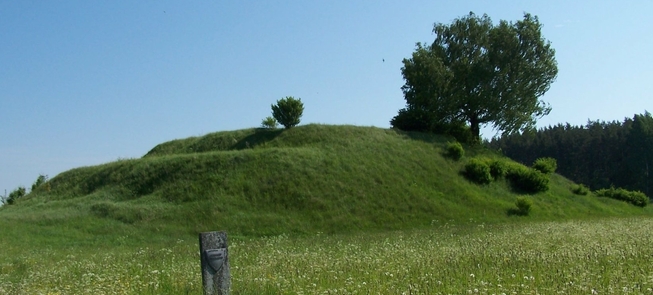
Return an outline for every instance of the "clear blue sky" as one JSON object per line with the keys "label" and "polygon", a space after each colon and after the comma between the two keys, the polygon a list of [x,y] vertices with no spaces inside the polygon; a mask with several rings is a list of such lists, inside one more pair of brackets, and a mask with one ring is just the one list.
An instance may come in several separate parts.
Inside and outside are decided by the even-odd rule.
{"label": "clear blue sky", "polygon": [[[405,104],[402,94],[401,61],[412,53],[416,42],[432,42],[432,25],[437,22],[447,23],[472,11],[478,14],[486,13],[496,22],[502,19],[516,21],[526,12],[537,15],[543,25],[543,35],[555,47],[559,70],[558,79],[542,99],[552,104],[553,112],[538,122],[540,127],[558,123],[585,124],[588,119],[619,120],[653,109],[653,41],[653,1],[361,1],[0,1],[0,190],[9,192],[20,185],[29,187],[39,174],[56,175],[71,168],[101,164],[121,158],[139,158],[158,143],[218,131],[256,127],[271,113],[270,105],[285,96],[300,97],[306,106],[302,123],[348,124],[389,128],[389,121]],[[485,128],[485,137],[491,137],[493,133]]]}

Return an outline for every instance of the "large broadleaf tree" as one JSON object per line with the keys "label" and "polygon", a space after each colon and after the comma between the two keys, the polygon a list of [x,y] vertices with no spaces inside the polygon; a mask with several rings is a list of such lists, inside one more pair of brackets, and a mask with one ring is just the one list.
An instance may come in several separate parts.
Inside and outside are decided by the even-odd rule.
{"label": "large broadleaf tree", "polygon": [[436,40],[430,45],[417,44],[411,58],[403,60],[402,73],[406,83],[402,87],[407,106],[390,122],[395,128],[428,131],[443,130],[442,126],[466,126],[474,139],[479,139],[480,128],[488,124],[503,133],[512,133],[534,127],[537,118],[547,115],[551,109],[549,105],[539,99],[550,87],[558,72],[554,49],[541,35],[541,25],[537,17],[525,13],[523,19],[516,22],[501,21],[495,25],[487,15],[479,16],[472,13],[449,24],[435,23],[433,31]]}

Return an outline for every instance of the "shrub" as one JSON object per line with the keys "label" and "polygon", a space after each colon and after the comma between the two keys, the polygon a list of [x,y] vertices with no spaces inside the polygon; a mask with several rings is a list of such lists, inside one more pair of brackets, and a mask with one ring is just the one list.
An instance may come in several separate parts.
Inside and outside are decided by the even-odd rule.
{"label": "shrub", "polygon": [[548,190],[549,178],[547,175],[537,170],[533,169],[520,165],[515,165],[510,168],[506,175],[510,180],[513,186],[518,189],[526,192],[533,193],[542,192]]}
{"label": "shrub", "polygon": [[490,163],[490,170],[491,174],[494,179],[497,179],[505,177],[508,171],[508,166],[505,161],[499,160],[495,160]]}
{"label": "shrub", "polygon": [[628,202],[636,206],[645,207],[649,202],[649,198],[643,193],[639,191],[629,191],[625,189],[620,188],[616,189],[613,186],[609,189],[602,189],[595,191],[595,194],[600,197],[606,197],[614,199]]}
{"label": "shrub", "polygon": [[464,150],[462,146],[459,142],[448,142],[446,148],[448,158],[449,157],[457,161],[461,159],[464,155]]}
{"label": "shrub", "polygon": [[400,109],[397,115],[391,119],[390,123],[393,129],[394,128],[406,131],[413,131],[428,132],[438,134],[444,134],[454,137],[457,141],[470,144],[476,144],[479,140],[472,133],[470,128],[463,122],[451,122],[447,123],[439,122],[433,122],[431,115],[428,111],[418,108],[407,107],[409,108]]}
{"label": "shrub", "polygon": [[465,166],[465,176],[470,180],[480,184],[487,184],[492,181],[492,177],[489,166],[485,160],[480,159],[476,158],[472,158]]}
{"label": "shrub", "polygon": [[[454,137],[457,141],[472,145],[476,145],[480,142],[479,138],[474,136],[469,127],[465,123],[459,122],[457,123],[453,123],[436,126],[435,133],[445,134]],[[438,133],[438,129],[443,131],[439,132]]]}
{"label": "shrub", "polygon": [[21,186],[19,187],[10,193],[6,200],[6,203],[10,205],[14,204],[16,200],[20,199],[21,198],[26,195],[26,188]]}
{"label": "shrub", "polygon": [[582,184],[579,184],[572,187],[571,190],[574,194],[581,195],[585,195],[589,194],[590,191],[589,188]]}
{"label": "shrub", "polygon": [[553,158],[545,157],[547,158],[539,158],[533,163],[532,167],[537,170],[543,173],[548,174],[555,172],[557,168],[557,160]]}
{"label": "shrub", "polygon": [[48,178],[48,176],[46,175],[39,175],[35,182],[32,185],[31,189],[32,193],[34,191],[43,184],[47,182]]}
{"label": "shrub", "polygon": [[526,216],[530,213],[532,206],[532,201],[526,197],[518,197],[515,203],[517,209],[513,211],[513,214],[522,216]]}
{"label": "shrub", "polygon": [[271,106],[274,119],[282,125],[287,129],[288,129],[297,125],[300,123],[300,119],[303,113],[304,108],[303,104],[300,99],[296,99],[291,96],[289,96],[282,99],[278,100],[276,105]]}
{"label": "shrub", "polygon": [[262,124],[261,124],[263,128],[274,129],[276,129],[278,125],[278,124],[275,118],[270,116],[269,116],[264,119],[263,118]]}

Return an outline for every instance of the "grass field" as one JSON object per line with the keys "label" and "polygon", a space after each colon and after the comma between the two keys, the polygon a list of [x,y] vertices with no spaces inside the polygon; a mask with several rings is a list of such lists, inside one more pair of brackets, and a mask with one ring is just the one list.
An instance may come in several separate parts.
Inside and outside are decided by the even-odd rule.
{"label": "grass field", "polygon": [[[495,225],[487,225],[470,221],[455,225],[445,221],[434,221],[431,229],[352,235],[329,235],[321,234],[299,237],[278,236],[263,238],[237,238],[230,241],[230,255],[232,279],[232,294],[653,294],[653,218],[637,218],[555,222],[530,222]],[[0,294],[202,294],[197,241],[188,239],[172,241],[164,247],[143,247],[123,246],[110,249],[96,248],[33,248],[16,257],[0,257]]]}
{"label": "grass field", "polygon": [[[493,159],[519,165],[483,146],[465,147],[465,156],[457,161],[444,155],[450,137],[369,127],[308,125],[285,130],[251,129],[219,132],[159,144],[140,159],[123,159],[97,166],[76,168],[57,175],[11,205],[0,206],[0,294],[202,294],[197,236],[202,231],[228,230],[233,294],[653,294],[653,207],[643,208],[593,194],[579,195],[571,191],[576,184],[555,173],[547,176],[548,189],[531,194],[520,190],[508,179],[499,177],[487,185],[471,182],[461,173],[473,158]],[[527,216],[510,215],[519,198],[533,204]]]}

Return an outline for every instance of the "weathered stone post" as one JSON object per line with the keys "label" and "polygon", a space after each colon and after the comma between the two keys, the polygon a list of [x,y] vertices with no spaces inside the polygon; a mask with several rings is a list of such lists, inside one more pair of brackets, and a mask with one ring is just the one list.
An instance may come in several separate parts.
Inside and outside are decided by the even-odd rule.
{"label": "weathered stone post", "polygon": [[230,294],[230,274],[228,254],[227,236],[226,232],[207,232],[199,234],[200,251],[203,287],[205,295],[226,295]]}

